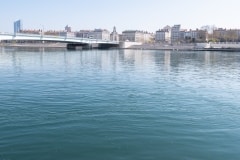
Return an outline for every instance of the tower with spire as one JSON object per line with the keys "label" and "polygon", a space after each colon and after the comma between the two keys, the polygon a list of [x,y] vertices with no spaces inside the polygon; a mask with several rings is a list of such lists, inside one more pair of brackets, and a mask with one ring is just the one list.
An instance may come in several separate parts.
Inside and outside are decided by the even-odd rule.
{"label": "tower with spire", "polygon": [[116,29],[115,25],[113,28],[113,31],[110,35],[110,40],[113,41],[119,41],[119,36],[116,30]]}

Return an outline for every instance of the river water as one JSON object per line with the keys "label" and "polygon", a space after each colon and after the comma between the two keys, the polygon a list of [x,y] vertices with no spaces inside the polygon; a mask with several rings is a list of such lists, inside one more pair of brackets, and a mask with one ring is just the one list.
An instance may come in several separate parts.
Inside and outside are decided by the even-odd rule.
{"label": "river water", "polygon": [[96,159],[107,160],[127,160],[140,159],[153,160],[159,159],[172,160],[235,160],[240,158],[240,52],[199,52],[167,51],[133,50],[105,50],[69,51],[58,49],[34,49],[0,48],[0,160],[92,160]]}

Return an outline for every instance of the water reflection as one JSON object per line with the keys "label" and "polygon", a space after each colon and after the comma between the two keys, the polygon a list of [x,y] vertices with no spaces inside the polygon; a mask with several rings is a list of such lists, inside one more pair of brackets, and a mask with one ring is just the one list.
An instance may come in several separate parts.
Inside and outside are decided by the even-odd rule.
{"label": "water reflection", "polygon": [[77,66],[87,66],[103,70],[117,70],[128,67],[134,70],[149,69],[155,70],[157,68],[161,70],[163,69],[166,71],[179,71],[179,69],[190,69],[198,67],[199,69],[205,65],[213,65],[211,66],[219,65],[229,67],[231,68],[238,64],[240,59],[240,53],[212,52],[186,52],[164,51],[155,51],[133,50],[112,50],[104,51],[100,50],[80,51],[68,51],[64,49],[34,48],[25,49],[15,48],[1,48],[0,56],[1,60],[0,64],[2,69],[6,66],[10,67],[17,72],[20,72],[24,70],[43,68],[54,69],[63,69],[66,71],[73,68]]}
{"label": "water reflection", "polygon": [[169,51],[165,51],[164,58],[164,65],[166,70],[169,71],[170,71],[171,61],[171,52]]}

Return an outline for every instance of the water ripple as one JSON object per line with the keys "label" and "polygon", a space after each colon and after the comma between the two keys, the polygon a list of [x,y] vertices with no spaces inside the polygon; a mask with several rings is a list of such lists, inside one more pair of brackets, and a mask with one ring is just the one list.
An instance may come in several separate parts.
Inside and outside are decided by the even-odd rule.
{"label": "water ripple", "polygon": [[190,159],[216,159],[220,160],[231,159],[238,159],[240,151],[238,146],[240,139],[240,111],[239,92],[240,58],[239,53],[212,52],[186,52],[115,50],[105,51],[67,51],[63,50],[51,51],[13,50],[2,50],[0,56],[0,159],[22,159],[26,160],[59,159]]}

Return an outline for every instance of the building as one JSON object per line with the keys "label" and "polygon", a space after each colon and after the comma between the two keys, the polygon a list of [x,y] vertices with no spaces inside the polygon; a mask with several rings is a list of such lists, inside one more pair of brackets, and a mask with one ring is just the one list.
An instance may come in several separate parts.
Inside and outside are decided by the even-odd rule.
{"label": "building", "polygon": [[119,41],[119,36],[117,32],[116,31],[116,27],[114,25],[113,31],[110,35],[110,40],[113,41]]}
{"label": "building", "polygon": [[143,32],[145,31],[131,30],[125,30],[127,31],[123,31],[121,36],[120,34],[119,36],[121,41],[139,42],[144,43],[149,43],[153,42],[154,38],[154,37],[153,33],[145,32],[147,31]]}
{"label": "building", "polygon": [[186,29],[181,29],[180,32],[180,34],[178,42],[184,42],[185,40],[185,35],[187,31]]}
{"label": "building", "polygon": [[73,32],[71,32],[71,27],[67,25],[65,28],[65,31],[59,33],[59,36],[68,37],[76,37],[76,34]]}
{"label": "building", "polygon": [[124,38],[123,38],[122,34],[117,35],[119,36],[119,41],[123,41]]}
{"label": "building", "polygon": [[157,32],[156,30],[155,39],[156,42],[171,43],[171,27],[167,25],[167,27],[166,25],[163,29],[159,29]]}
{"label": "building", "polygon": [[95,30],[91,32],[89,38],[97,39],[104,40],[110,40],[110,32],[108,30],[104,29],[95,29]]}
{"label": "building", "polygon": [[171,29],[171,43],[173,43],[180,42],[181,38],[181,30],[180,32],[181,25],[174,25]]}
{"label": "building", "polygon": [[124,41],[137,42],[143,42],[144,40],[144,33],[142,31],[134,30],[125,30],[127,31],[123,31],[122,34],[122,39],[120,40]]}
{"label": "building", "polygon": [[60,31],[59,36],[66,37],[76,37],[75,33],[73,32],[67,32],[63,31],[65,32],[61,32]]}
{"label": "building", "polygon": [[22,21],[20,20],[18,20],[14,22],[14,33],[19,33],[23,30]]}
{"label": "building", "polygon": [[[52,36],[59,36],[60,35],[61,31],[57,31],[57,30],[47,30],[47,31],[44,31],[44,35],[52,35]],[[41,31],[41,30],[40,30]],[[41,33],[41,32],[40,33]]]}
{"label": "building", "polygon": [[67,25],[65,28],[66,33],[67,32],[71,32],[71,27]]}
{"label": "building", "polygon": [[94,31],[88,30],[81,30],[78,32],[76,32],[76,37],[83,38],[90,38],[90,34]]}
{"label": "building", "polygon": [[97,29],[93,30],[81,30],[78,32],[76,32],[76,37],[83,38],[99,39],[102,40],[110,40],[110,32],[108,30],[102,29]]}
{"label": "building", "polygon": [[194,30],[186,31],[185,34],[184,38],[186,42],[207,42],[208,40],[208,34],[206,30],[201,30],[198,29]]}
{"label": "building", "polygon": [[144,34],[143,43],[152,43],[154,40],[154,34],[153,33],[145,32],[144,31],[143,36]]}
{"label": "building", "polygon": [[104,29],[95,29],[95,30],[89,33],[89,38],[97,39],[104,40],[108,40],[109,42],[110,38],[110,32],[108,30]]}
{"label": "building", "polygon": [[171,41],[171,27],[167,26],[162,29],[157,31],[156,32],[155,37],[155,41],[157,42],[170,43]]}

